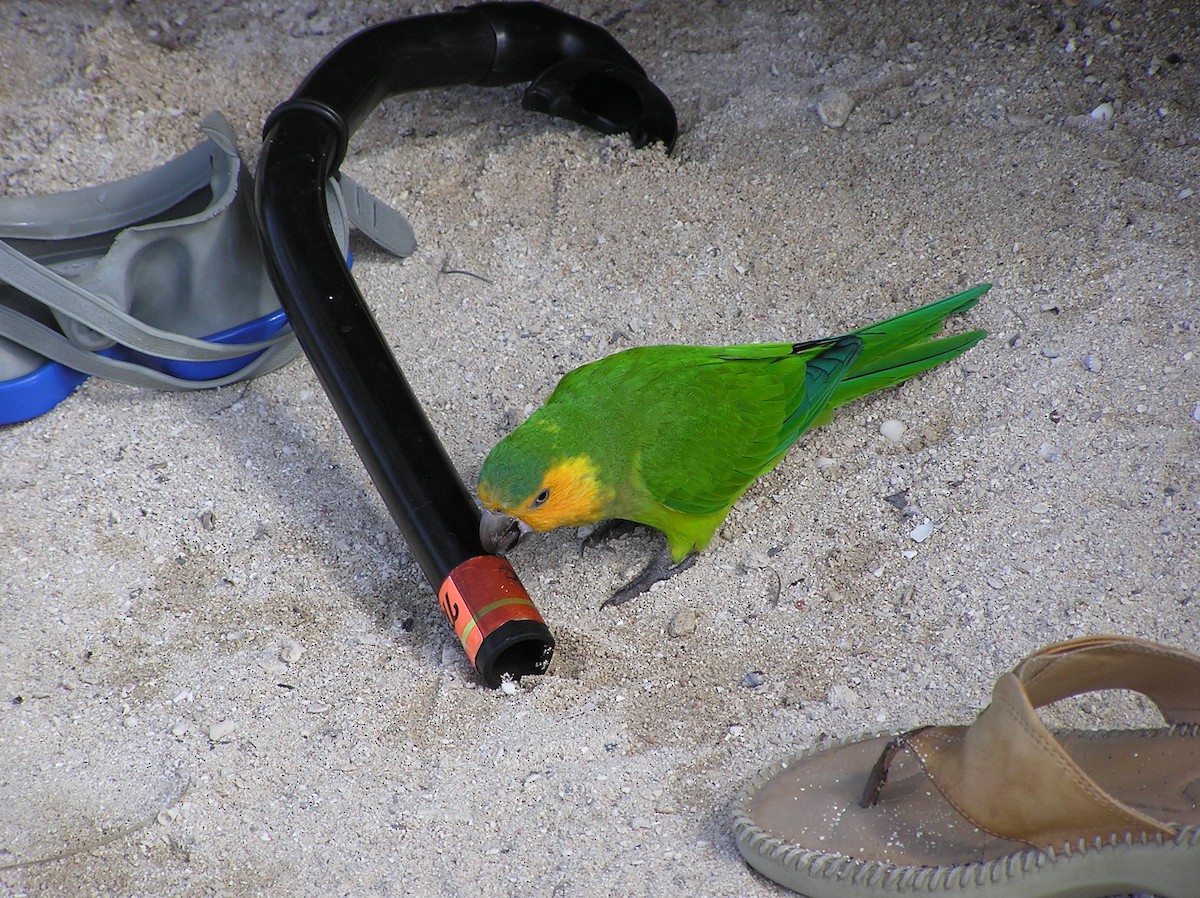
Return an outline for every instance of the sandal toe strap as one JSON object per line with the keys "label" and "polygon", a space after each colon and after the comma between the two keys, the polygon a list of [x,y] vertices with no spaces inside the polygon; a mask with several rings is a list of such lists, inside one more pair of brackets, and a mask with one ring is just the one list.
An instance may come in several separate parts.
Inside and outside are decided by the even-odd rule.
{"label": "sandal toe strap", "polygon": [[994,835],[1040,847],[1110,838],[1114,833],[1139,838],[1176,836],[1175,828],[1126,805],[1097,785],[1038,718],[1035,708],[1065,697],[1101,689],[1131,689],[1150,696],[1171,724],[1200,722],[1194,706],[1200,693],[1200,656],[1120,637],[1098,637],[1057,644],[1032,655],[996,682],[991,703],[969,727],[926,727],[897,737],[885,749],[870,776],[860,804],[867,808],[878,802],[893,760],[900,751],[910,752],[947,802],[975,826]]}

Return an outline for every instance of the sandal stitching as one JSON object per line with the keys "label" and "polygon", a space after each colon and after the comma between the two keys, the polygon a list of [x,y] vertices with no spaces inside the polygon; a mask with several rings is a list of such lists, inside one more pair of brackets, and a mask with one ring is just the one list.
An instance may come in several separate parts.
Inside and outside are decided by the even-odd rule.
{"label": "sandal stitching", "polygon": [[[986,862],[973,862],[968,864],[914,867],[873,862],[857,861],[847,855],[835,855],[814,851],[803,851],[803,863],[794,864],[795,871],[826,879],[844,879],[847,868],[852,868],[851,883],[864,884],[861,878],[867,869],[876,870],[882,865],[886,868],[884,884],[902,889],[924,888],[927,892],[995,883],[1022,878],[1055,861],[1058,856],[1069,857],[1070,853],[1057,853],[1051,848],[1044,850],[1026,848],[1019,852]],[[1200,827],[1188,827],[1187,839],[1171,840],[1178,848],[1189,848],[1200,839]],[[767,841],[774,843],[772,850],[762,853],[765,859],[780,862],[779,850],[786,847],[776,837],[768,837]],[[1117,849],[1118,845],[1106,845],[1096,850]],[[1093,853],[1081,845],[1082,854]]]}

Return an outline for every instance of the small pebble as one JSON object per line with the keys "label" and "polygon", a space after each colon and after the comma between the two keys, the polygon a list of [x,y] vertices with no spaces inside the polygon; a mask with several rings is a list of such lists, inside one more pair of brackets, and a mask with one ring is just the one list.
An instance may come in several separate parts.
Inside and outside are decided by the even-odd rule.
{"label": "small pebble", "polygon": [[1060,460],[1061,456],[1060,450],[1054,445],[1047,443],[1041,443],[1037,451],[1038,456],[1044,461],[1052,463]]}
{"label": "small pebble", "polygon": [[934,529],[934,525],[929,519],[925,519],[921,524],[919,524],[910,532],[909,537],[914,541],[919,543],[925,541],[932,533]]}
{"label": "small pebble", "polygon": [[1006,116],[1008,123],[1015,128],[1022,130],[1028,130],[1042,124],[1041,119],[1035,116],[1025,115],[1010,112]]}
{"label": "small pebble", "polygon": [[1042,356],[1048,359],[1053,359],[1058,358],[1061,354],[1059,348],[1053,345],[1044,345],[1040,351]]}
{"label": "small pebble", "polygon": [[179,722],[172,727],[170,731],[173,737],[179,738],[185,735],[189,729],[188,725],[184,722]]}
{"label": "small pebble", "polygon": [[848,685],[839,683],[831,686],[827,694],[827,701],[832,707],[849,708],[856,707],[859,703],[859,699],[855,692]]}
{"label": "small pebble", "polygon": [[224,740],[230,736],[236,730],[236,724],[233,720],[227,719],[210,725],[207,730],[208,737],[213,742],[219,742]]}
{"label": "small pebble", "polygon": [[1191,415],[1192,419],[1198,423],[1200,423],[1200,401],[1195,403],[1195,404]]}
{"label": "small pebble", "polygon": [[[720,538],[729,542],[733,542],[743,535],[745,531],[743,526],[738,522],[727,519],[719,533]],[[636,574],[639,565],[634,565],[628,573],[624,575],[624,579],[628,579]]]}
{"label": "small pebble", "polygon": [[688,608],[685,608],[680,610],[673,616],[668,625],[668,632],[670,636],[677,638],[683,637],[693,634],[696,628],[696,616],[694,611]]}
{"label": "small pebble", "polygon": [[855,101],[846,89],[834,88],[823,92],[817,99],[817,113],[823,124],[830,128],[840,128],[845,125],[855,106]]}
{"label": "small pebble", "polygon": [[892,443],[899,443],[902,439],[906,431],[906,425],[898,419],[885,419],[880,426],[880,434],[887,440]]}
{"label": "small pebble", "polygon": [[741,686],[745,688],[757,688],[763,685],[765,678],[764,674],[760,671],[753,671],[745,674],[741,681]]}
{"label": "small pebble", "polygon": [[1090,112],[1089,117],[1094,121],[1102,123],[1107,123],[1113,118],[1115,111],[1111,102],[1103,102],[1096,107]]}
{"label": "small pebble", "polygon": [[1194,195],[1194,191],[1191,187],[1181,189],[1177,195],[1178,199],[1185,199],[1189,198]]}

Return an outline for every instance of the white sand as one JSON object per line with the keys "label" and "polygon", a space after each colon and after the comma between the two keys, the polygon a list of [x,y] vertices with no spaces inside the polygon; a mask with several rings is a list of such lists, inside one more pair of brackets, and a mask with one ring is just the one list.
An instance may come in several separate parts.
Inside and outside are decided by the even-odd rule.
{"label": "white sand", "polygon": [[[63,860],[0,871],[0,895],[464,895],[782,895],[739,860],[727,822],[730,798],[763,762],[828,735],[967,719],[1000,673],[1041,644],[1085,633],[1117,632],[1195,648],[1199,631],[1200,194],[1200,14],[1195,3],[881,4],[568,3],[568,9],[610,26],[676,104],[683,130],[674,157],[520,111],[520,89],[459,89],[389,100],[357,135],[345,168],[411,218],[421,246],[401,263],[356,238],[357,279],[453,459],[469,484],[489,447],[575,365],[631,344],[806,339],[846,330],[988,279],[997,286],[958,327],[986,326],[992,335],[965,357],[914,382],[846,409],[750,491],[692,570],[617,611],[598,606],[660,543],[644,532],[582,556],[573,531],[526,542],[513,560],[559,642],[554,668],[510,696],[480,687],[305,360],[248,384],[189,396],[92,381],[49,414],[0,434],[0,865],[77,852]],[[195,145],[204,113],[224,110],[253,160],[262,120],[330,47],[362,26],[405,12],[397,4],[195,3],[0,3],[0,190],[13,195],[50,192],[138,173]],[[1066,716],[1084,727],[1154,719],[1138,701],[1076,700]],[[815,101],[837,87],[858,93],[844,128],[823,126]],[[887,418],[907,427],[898,443],[879,434]],[[1102,124],[1088,114],[1109,99],[1115,114]],[[906,489],[911,516],[884,500]],[[934,531],[918,544],[908,534],[928,518]]]}

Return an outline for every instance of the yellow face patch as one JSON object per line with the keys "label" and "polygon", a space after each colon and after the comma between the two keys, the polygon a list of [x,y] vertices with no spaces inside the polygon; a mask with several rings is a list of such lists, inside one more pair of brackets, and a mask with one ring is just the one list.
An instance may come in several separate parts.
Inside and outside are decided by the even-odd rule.
{"label": "yellow face patch", "polygon": [[604,507],[612,498],[612,491],[604,489],[598,482],[596,468],[587,456],[577,456],[552,463],[537,490],[516,509],[505,509],[535,530],[541,531],[550,530],[560,526],[581,526],[605,518]]}

